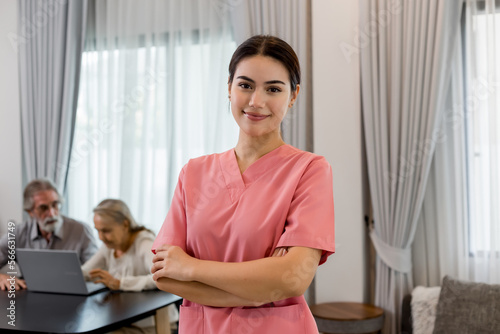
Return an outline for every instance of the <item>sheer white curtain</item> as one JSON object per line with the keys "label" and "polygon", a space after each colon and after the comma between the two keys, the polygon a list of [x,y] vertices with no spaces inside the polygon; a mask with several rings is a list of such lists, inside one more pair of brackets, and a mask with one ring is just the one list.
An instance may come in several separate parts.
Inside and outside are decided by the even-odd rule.
{"label": "sheer white curtain", "polygon": [[499,1],[489,0],[483,1],[467,0],[466,30],[467,90],[475,99],[475,103],[470,106],[469,128],[469,181],[468,186],[470,190],[469,198],[470,204],[470,267],[469,278],[478,281],[500,284],[500,127],[500,5],[494,6]]}
{"label": "sheer white curtain", "polygon": [[105,197],[119,198],[125,201],[138,221],[157,232],[166,216],[179,171],[189,158],[225,150],[233,146],[237,139],[237,128],[230,112],[227,96],[227,65],[236,46],[231,33],[228,13],[219,9],[218,1],[195,0],[173,1],[127,1],[107,0],[90,2],[86,51],[83,56],[80,94],[77,114],[76,131],[68,180],[69,186],[67,195],[69,215],[92,223],[92,209]]}
{"label": "sheer white curtain", "polygon": [[415,286],[440,286],[443,276],[450,275],[456,278],[467,279],[468,255],[467,245],[468,239],[469,209],[467,195],[467,129],[466,116],[467,112],[464,94],[464,66],[462,54],[462,36],[458,34],[451,64],[451,76],[447,85],[448,89],[444,110],[440,119],[435,151],[430,169],[426,190],[412,248],[414,270],[413,275]]}
{"label": "sheer white curtain", "polygon": [[[460,279],[500,284],[500,222],[499,205],[500,181],[499,177],[500,119],[498,115],[500,98],[500,7],[495,8],[495,1],[467,0],[463,25],[464,41],[456,51],[447,109],[442,122],[442,143],[437,145],[428,185],[413,248],[415,269],[414,276],[416,285],[439,286],[443,275],[450,275]],[[466,55],[462,61],[461,54]]]}

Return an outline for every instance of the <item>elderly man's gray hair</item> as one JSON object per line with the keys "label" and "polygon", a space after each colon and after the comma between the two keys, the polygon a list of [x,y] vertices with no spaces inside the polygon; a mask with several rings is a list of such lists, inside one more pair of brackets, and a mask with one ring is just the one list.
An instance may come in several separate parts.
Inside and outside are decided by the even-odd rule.
{"label": "elderly man's gray hair", "polygon": [[32,211],[34,203],[33,200],[33,196],[40,191],[44,191],[51,190],[55,191],[59,199],[62,199],[54,183],[50,180],[45,178],[37,179],[30,182],[25,188],[23,196],[23,209],[26,211]]}

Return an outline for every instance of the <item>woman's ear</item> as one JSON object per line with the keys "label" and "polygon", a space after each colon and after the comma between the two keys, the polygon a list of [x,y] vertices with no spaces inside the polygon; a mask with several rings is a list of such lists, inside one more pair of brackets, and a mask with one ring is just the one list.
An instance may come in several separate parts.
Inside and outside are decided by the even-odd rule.
{"label": "woman's ear", "polygon": [[297,85],[296,88],[297,89],[293,92],[292,92],[290,101],[289,106],[289,108],[291,108],[295,102],[299,93],[300,89],[300,85]]}

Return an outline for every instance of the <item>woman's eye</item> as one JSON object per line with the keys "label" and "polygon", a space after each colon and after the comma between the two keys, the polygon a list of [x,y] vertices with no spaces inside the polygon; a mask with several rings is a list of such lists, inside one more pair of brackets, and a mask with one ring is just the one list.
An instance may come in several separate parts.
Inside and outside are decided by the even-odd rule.
{"label": "woman's eye", "polygon": [[251,87],[249,84],[245,83],[240,83],[239,86],[244,89],[250,89]]}
{"label": "woman's eye", "polygon": [[269,90],[270,92],[275,93],[281,92],[281,89],[276,87],[270,87]]}

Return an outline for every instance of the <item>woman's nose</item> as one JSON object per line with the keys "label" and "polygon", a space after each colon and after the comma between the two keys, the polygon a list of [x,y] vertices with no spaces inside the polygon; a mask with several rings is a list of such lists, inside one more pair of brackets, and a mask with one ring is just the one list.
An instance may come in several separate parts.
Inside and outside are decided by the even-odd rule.
{"label": "woman's nose", "polygon": [[258,90],[255,90],[252,95],[250,100],[249,105],[254,108],[261,108],[264,106],[265,102],[265,98],[263,95],[263,93]]}

